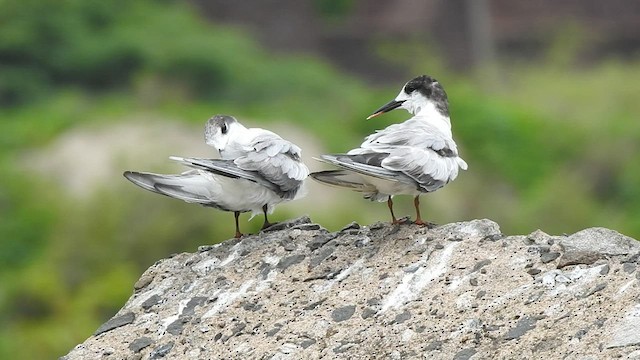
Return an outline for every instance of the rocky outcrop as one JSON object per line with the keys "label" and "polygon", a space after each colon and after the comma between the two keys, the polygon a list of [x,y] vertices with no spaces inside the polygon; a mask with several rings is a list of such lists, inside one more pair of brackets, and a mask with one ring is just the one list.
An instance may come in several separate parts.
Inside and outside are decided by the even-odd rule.
{"label": "rocky outcrop", "polygon": [[356,359],[584,359],[627,358],[640,359],[640,290],[638,265],[640,243],[612,230],[592,227],[569,236],[552,236],[540,231],[524,236],[503,236],[497,224],[487,219],[449,224],[428,229],[412,225],[395,226],[379,223],[364,227],[354,223],[333,234],[304,217],[272,228],[267,232],[202,248],[196,253],[182,253],[160,261],[149,268],[134,286],[134,294],[117,314],[62,359],[328,359],[333,358]]}

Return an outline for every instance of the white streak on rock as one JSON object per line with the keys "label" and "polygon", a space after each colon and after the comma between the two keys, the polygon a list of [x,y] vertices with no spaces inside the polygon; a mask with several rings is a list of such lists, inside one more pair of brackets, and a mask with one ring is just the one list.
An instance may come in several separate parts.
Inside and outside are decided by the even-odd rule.
{"label": "white streak on rock", "polygon": [[270,265],[274,266],[278,264],[281,258],[282,257],[274,256],[264,256],[262,259],[264,262]]}
{"label": "white streak on rock", "polygon": [[430,267],[425,267],[421,266],[419,269],[412,273],[405,274],[402,278],[401,284],[389,295],[385,299],[381,308],[380,312],[384,312],[391,308],[397,309],[406,303],[415,299],[428,284],[436,278],[445,273],[449,261],[453,253],[454,249],[458,246],[459,242],[453,242],[446,246],[440,254],[432,253],[430,260],[438,261]]}
{"label": "white streak on rock", "polygon": [[239,257],[240,252],[239,247],[240,249],[240,243],[236,244],[231,248],[232,252],[227,258],[220,263],[221,268],[222,267],[227,265]]}
{"label": "white streak on rock", "polygon": [[192,267],[192,268],[197,274],[201,276],[205,276],[207,274],[213,269],[217,267],[220,262],[219,258],[213,257],[210,259],[208,259],[200,262]]}
{"label": "white streak on rock", "polygon": [[200,282],[197,278],[196,280],[189,284],[189,286],[183,290],[183,292],[188,293],[192,292],[192,290],[198,286]]}
{"label": "white streak on rock", "polygon": [[453,279],[448,287],[448,289],[449,291],[453,291],[459,287],[465,280],[468,280],[469,276],[467,275],[461,277],[457,277]]}
{"label": "white streak on rock", "polygon": [[636,280],[634,278],[623,285],[618,291],[618,295],[620,295],[624,293]]}
{"label": "white streak on rock", "polygon": [[362,266],[365,260],[365,259],[361,258],[357,260],[357,261],[347,268],[343,270],[333,279],[325,282],[312,288],[317,292],[320,293],[324,292],[328,290],[336,284],[347,278],[350,274],[356,270],[359,270]]}
{"label": "white streak on rock", "polygon": [[218,299],[210,310],[209,310],[201,317],[204,319],[212,316],[216,314],[224,308],[239,298],[247,294],[249,288],[254,284],[255,280],[250,280],[243,283],[237,291],[231,291],[223,292],[218,295]]}
{"label": "white streak on rock", "polygon": [[168,326],[172,323],[178,319],[178,315],[174,315],[172,316],[171,316],[161,320],[161,325],[158,336],[163,336],[165,333]]}
{"label": "white streak on rock", "polygon": [[339,282],[345,279],[355,270],[360,268],[364,262],[364,259],[360,258],[352,265],[338,274],[335,279],[335,282]]}
{"label": "white streak on rock", "polygon": [[184,299],[179,301],[177,314],[173,315],[161,320],[162,324],[159,333],[160,331],[160,336],[164,335],[168,326],[174,322],[179,319],[180,316],[184,310],[191,299],[189,297],[188,299]]}
{"label": "white streak on rock", "polygon": [[175,280],[176,279],[170,278],[165,278],[161,283],[151,290],[138,294],[128,302],[125,306],[126,308],[133,309],[141,307],[144,302],[153,296],[157,295],[161,297],[167,290],[171,288]]}
{"label": "white streak on rock", "polygon": [[556,296],[562,293],[568,293],[575,294],[583,290],[585,286],[592,282],[598,277],[601,270],[605,265],[601,265],[584,269],[580,266],[576,266],[573,270],[567,272],[559,270],[553,270],[544,274],[543,277],[543,284],[551,290],[548,294],[551,296]]}
{"label": "white streak on rock", "polygon": [[271,270],[267,275],[266,279],[259,281],[255,288],[256,293],[257,292],[261,292],[268,288],[272,282],[276,279],[278,272],[277,270]]}
{"label": "white streak on rock", "polygon": [[625,317],[611,329],[612,334],[609,341],[605,347],[609,348],[631,346],[640,344],[640,331],[637,330],[640,328],[640,305],[635,305],[627,312]]}

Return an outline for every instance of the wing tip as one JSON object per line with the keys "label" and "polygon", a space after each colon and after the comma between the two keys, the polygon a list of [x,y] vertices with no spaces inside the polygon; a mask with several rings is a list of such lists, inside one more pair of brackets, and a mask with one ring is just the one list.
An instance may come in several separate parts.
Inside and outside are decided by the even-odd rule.
{"label": "wing tip", "polygon": [[123,172],[123,176],[127,179],[133,182],[135,182],[134,180],[139,177],[140,177],[141,173],[139,172],[126,170],[126,171]]}

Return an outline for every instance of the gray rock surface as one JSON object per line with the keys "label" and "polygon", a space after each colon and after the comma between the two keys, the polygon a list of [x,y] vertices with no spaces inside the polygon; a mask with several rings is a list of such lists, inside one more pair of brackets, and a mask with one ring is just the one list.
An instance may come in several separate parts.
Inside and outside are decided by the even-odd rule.
{"label": "gray rock surface", "polygon": [[200,252],[176,254],[151,266],[134,285],[134,293],[118,313],[62,359],[451,359],[577,359],[640,358],[640,286],[636,269],[640,255],[640,243],[615,231],[599,228],[586,229],[570,236],[551,236],[539,230],[526,236],[503,236],[497,224],[487,219],[449,224],[428,229],[412,225],[395,226],[381,223],[365,226],[351,224],[332,234],[303,216],[261,234],[200,248]]}

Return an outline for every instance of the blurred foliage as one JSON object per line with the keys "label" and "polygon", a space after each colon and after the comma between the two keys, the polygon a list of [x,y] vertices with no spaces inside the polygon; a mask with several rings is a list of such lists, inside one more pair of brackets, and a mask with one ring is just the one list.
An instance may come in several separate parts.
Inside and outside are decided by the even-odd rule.
{"label": "blurred foliage", "polygon": [[355,4],[353,0],[314,0],[314,6],[318,14],[319,14],[326,19],[335,21],[343,19],[351,12]]}
{"label": "blurred foliage", "polygon": [[[232,215],[150,195],[130,185],[116,175],[86,198],[70,197],[60,185],[22,165],[25,151],[42,148],[70,129],[91,124],[107,125],[135,114],[178,119],[200,126],[215,111],[273,123],[286,119],[322,140],[329,152],[345,151],[359,143],[365,135],[392,122],[406,120],[407,114],[399,111],[365,122],[364,117],[396,94],[401,84],[375,89],[312,58],[268,54],[242,33],[206,23],[184,3],[171,1],[3,0],[0,4],[0,200],[0,358],[41,359],[64,354],[116,312],[131,294],[133,283],[148,266],[174,252],[193,251],[199,246],[226,239],[233,230]],[[379,53],[415,74],[430,73],[445,85],[450,98],[454,135],[470,168],[445,190],[424,197],[423,212],[437,223],[485,217],[498,221],[505,233],[527,233],[539,227],[550,233],[574,232],[589,226],[607,226],[638,238],[640,225],[635,216],[640,212],[640,162],[634,159],[640,147],[640,101],[640,63],[611,60],[591,68],[580,68],[578,54],[583,45],[580,36],[558,36],[543,65],[511,63],[497,69],[480,69],[473,79],[448,72],[432,47],[410,42],[380,43]],[[336,229],[353,220],[364,223],[387,219],[386,206],[363,201],[358,194],[326,189],[340,194],[341,204],[328,212],[310,214],[327,228]],[[331,19],[348,10],[353,1],[316,1],[319,11]],[[397,214],[412,214],[411,201],[397,200]],[[287,207],[280,207],[275,215],[278,220],[299,215]],[[243,231],[256,232],[261,221],[247,222],[243,214]]]}

